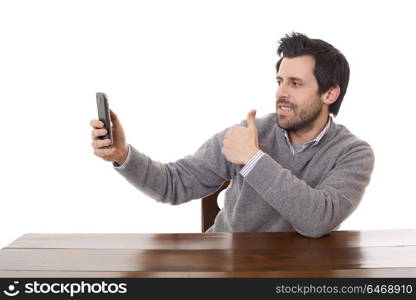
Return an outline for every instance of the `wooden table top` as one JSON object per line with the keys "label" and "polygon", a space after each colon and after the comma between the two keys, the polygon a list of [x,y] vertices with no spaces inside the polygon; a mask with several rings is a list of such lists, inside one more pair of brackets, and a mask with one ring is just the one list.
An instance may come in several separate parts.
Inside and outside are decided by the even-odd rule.
{"label": "wooden table top", "polygon": [[416,229],[398,230],[339,231],[318,239],[307,238],[292,232],[260,233],[217,233],[213,234],[199,233],[162,234],[25,234],[0,251],[0,277],[194,277],[377,277],[416,277]]}

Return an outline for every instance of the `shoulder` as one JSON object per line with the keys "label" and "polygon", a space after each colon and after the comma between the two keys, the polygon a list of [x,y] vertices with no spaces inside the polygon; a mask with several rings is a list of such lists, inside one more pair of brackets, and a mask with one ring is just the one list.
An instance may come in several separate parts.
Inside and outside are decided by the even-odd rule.
{"label": "shoulder", "polygon": [[331,127],[334,133],[330,135],[330,140],[328,143],[335,147],[339,149],[342,154],[350,156],[351,155],[369,159],[369,160],[374,161],[374,152],[372,148],[369,143],[363,140],[348,130],[346,126],[332,122]]}

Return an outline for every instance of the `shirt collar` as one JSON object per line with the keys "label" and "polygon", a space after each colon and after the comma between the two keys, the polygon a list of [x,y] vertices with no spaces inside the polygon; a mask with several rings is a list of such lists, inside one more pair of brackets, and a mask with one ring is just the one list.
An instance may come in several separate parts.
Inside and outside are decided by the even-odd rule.
{"label": "shirt collar", "polygon": [[[315,145],[319,143],[319,142],[327,132],[330,127],[332,120],[331,116],[329,116],[328,119],[327,123],[323,130],[318,134],[314,140],[307,142],[302,145],[304,145],[312,143]],[[286,139],[289,143],[291,143],[286,130],[282,128],[281,129]]]}

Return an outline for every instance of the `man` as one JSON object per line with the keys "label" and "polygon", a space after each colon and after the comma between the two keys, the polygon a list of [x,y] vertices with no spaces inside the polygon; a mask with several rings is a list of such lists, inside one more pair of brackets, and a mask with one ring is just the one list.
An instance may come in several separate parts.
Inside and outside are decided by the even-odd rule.
{"label": "man", "polygon": [[350,133],[344,126],[336,124],[330,115],[337,115],[348,85],[349,77],[349,65],[344,56],[333,46],[319,39],[310,39],[303,34],[293,33],[281,39],[278,51],[280,58],[276,65],[278,87],[276,95],[276,112],[256,119],[256,110],[250,111],[246,121],[216,134],[200,147],[195,154],[167,164],[154,161],[126,143],[122,127],[116,115],[112,112],[114,143],[111,148],[103,148],[111,144],[111,140],[100,140],[99,136],[106,135],[103,123],[95,120],[91,121],[93,129],[93,146],[95,155],[114,163],[115,169],[131,183],[143,192],[161,202],[179,204],[206,196],[219,188],[224,181],[233,180],[225,195],[224,206],[207,232],[242,232],[295,231],[307,237],[320,237],[336,229],[357,207],[369,182],[374,163],[374,155],[370,146]]}

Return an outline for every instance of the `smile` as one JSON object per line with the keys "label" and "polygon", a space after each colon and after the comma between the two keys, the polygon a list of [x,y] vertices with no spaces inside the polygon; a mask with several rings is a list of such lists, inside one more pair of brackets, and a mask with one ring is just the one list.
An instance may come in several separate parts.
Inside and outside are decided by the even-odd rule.
{"label": "smile", "polygon": [[280,104],[278,106],[278,112],[281,114],[287,114],[291,112],[292,111],[292,107],[288,105]]}
{"label": "smile", "polygon": [[288,111],[292,109],[291,108],[286,106],[280,106],[279,108],[284,111]]}

